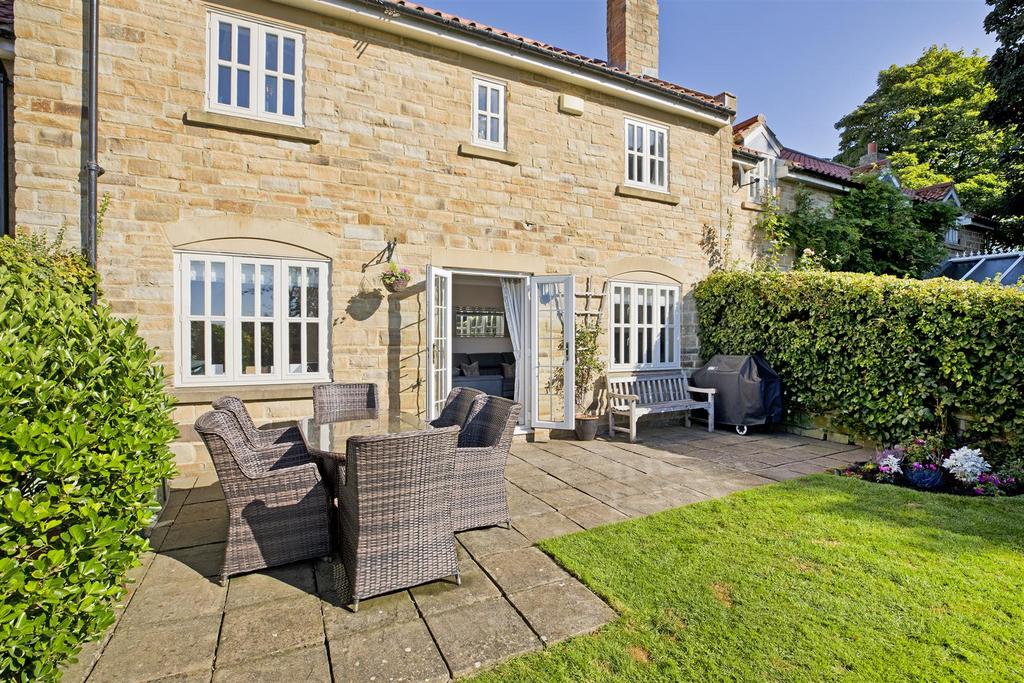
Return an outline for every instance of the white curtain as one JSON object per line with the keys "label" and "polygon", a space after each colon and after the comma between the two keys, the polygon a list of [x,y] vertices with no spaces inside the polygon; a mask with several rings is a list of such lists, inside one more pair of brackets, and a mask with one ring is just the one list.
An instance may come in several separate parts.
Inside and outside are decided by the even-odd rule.
{"label": "white curtain", "polygon": [[521,376],[523,369],[521,360],[523,356],[522,351],[522,341],[524,294],[523,280],[519,279],[501,278],[501,284],[506,322],[513,348],[516,364],[514,391],[514,400],[522,404],[523,400],[521,394]]}

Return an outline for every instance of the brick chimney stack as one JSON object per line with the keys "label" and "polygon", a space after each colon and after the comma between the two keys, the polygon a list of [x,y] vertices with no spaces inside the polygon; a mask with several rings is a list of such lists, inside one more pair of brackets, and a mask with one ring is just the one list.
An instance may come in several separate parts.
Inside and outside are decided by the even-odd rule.
{"label": "brick chimney stack", "polygon": [[886,157],[878,153],[878,146],[876,142],[873,141],[868,143],[867,148],[867,153],[861,156],[858,162],[858,167],[863,167],[873,165],[885,160]]}
{"label": "brick chimney stack", "polygon": [[659,44],[659,29],[658,25],[659,9],[657,0],[607,0],[607,27],[608,61],[613,65],[635,75],[658,76]]}

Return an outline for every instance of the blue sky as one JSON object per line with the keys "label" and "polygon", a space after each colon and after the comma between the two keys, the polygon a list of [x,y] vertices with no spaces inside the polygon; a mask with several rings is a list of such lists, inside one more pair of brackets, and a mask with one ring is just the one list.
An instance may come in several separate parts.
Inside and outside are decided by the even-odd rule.
{"label": "blue sky", "polygon": [[[987,8],[983,0],[661,0],[661,78],[713,94],[729,89],[739,97],[739,118],[763,112],[783,144],[817,156],[832,156],[837,152],[838,134],[832,125],[874,90],[877,73],[888,65],[912,62],[932,43],[991,55],[996,45],[981,27]],[[605,27],[605,0],[428,0],[427,5],[590,56],[606,58]]]}

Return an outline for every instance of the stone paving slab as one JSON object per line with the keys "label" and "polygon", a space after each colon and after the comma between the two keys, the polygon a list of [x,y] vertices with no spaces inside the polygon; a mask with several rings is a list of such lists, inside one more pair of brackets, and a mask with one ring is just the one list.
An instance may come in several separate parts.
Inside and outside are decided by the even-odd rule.
{"label": "stone paving slab", "polygon": [[355,614],[335,596],[332,576],[343,567],[318,560],[233,577],[225,589],[215,582],[223,561],[226,513],[222,490],[212,473],[172,481],[169,502],[150,540],[157,552],[146,555],[125,595],[126,609],[113,630],[101,641],[86,647],[79,663],[66,668],[68,681],[270,681],[447,680],[489,668],[506,658],[597,629],[615,617],[614,611],[534,546],[537,540],[636,517],[864,459],[871,455],[856,447],[788,435],[713,433],[697,428],[643,428],[644,443],[630,444],[621,439],[514,444],[506,472],[513,527],[475,530],[456,535],[463,585],[440,581],[363,601]]}
{"label": "stone paving slab", "polygon": [[501,597],[450,610],[425,616],[426,621],[453,674],[459,676],[471,674],[485,666],[489,667],[520,654],[541,648],[541,643],[536,635],[507,601]]}
{"label": "stone paving slab", "polygon": [[603,626],[616,617],[616,612],[577,580],[566,575],[564,580],[531,588],[508,596],[517,610],[522,614],[544,642],[554,642],[593,631]]}

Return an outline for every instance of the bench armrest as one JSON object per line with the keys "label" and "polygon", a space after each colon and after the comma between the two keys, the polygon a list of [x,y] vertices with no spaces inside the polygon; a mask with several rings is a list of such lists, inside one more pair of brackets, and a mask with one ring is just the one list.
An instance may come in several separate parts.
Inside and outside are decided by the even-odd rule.
{"label": "bench armrest", "polygon": [[689,386],[689,390],[692,394],[694,392],[703,393],[707,395],[714,395],[718,391],[714,388],[704,388]]}
{"label": "bench armrest", "polygon": [[634,402],[639,401],[639,396],[632,394],[608,393],[607,398],[611,399],[613,398],[618,399],[622,399],[627,401]]}

